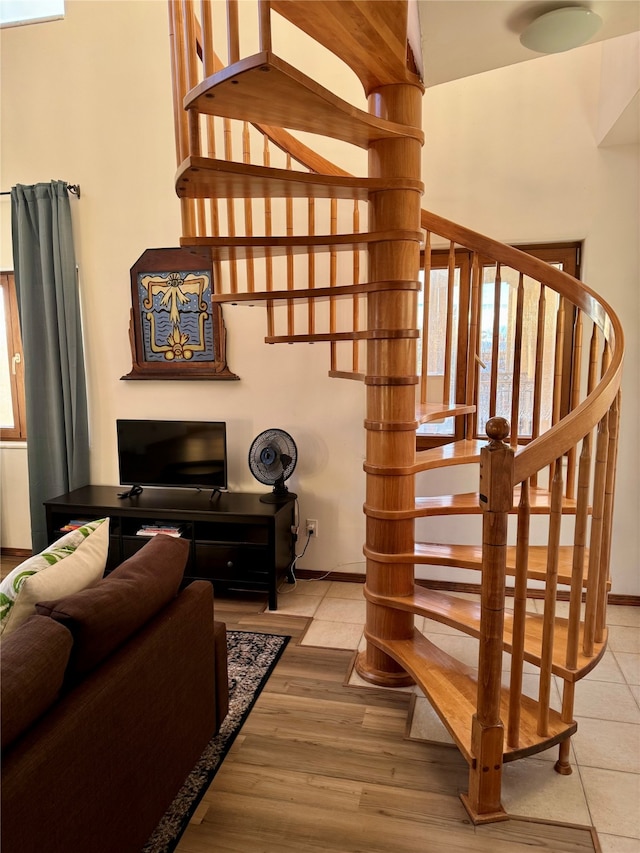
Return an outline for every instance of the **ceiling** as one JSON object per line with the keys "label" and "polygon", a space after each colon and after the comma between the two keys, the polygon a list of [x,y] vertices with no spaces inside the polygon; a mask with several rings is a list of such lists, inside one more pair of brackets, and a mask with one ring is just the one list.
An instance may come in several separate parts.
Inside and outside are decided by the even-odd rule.
{"label": "ceiling", "polygon": [[427,87],[528,60],[541,56],[522,46],[518,38],[526,25],[543,13],[566,6],[584,6],[598,14],[604,20],[601,29],[591,41],[597,42],[640,30],[640,0],[584,0],[584,2],[536,0],[417,0],[420,23],[425,83]]}

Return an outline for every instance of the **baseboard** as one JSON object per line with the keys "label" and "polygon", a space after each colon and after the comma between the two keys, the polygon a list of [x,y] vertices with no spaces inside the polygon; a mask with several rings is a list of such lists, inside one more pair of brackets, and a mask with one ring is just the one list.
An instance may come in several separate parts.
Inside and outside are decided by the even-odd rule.
{"label": "baseboard", "polygon": [[33,555],[31,549],[3,547],[0,550],[0,555],[6,557],[13,557],[25,559]]}
{"label": "baseboard", "polygon": [[[430,589],[461,593],[480,594],[481,590],[480,585],[476,584],[430,580],[416,579],[416,585]],[[309,570],[297,569],[296,574],[300,579],[312,580],[323,576],[325,580],[337,582],[365,583],[366,576],[361,573],[330,572],[326,577],[323,573]],[[610,594],[608,598],[608,605],[640,606],[640,596],[620,594]],[[544,599],[544,590],[530,590],[530,598]],[[557,600],[564,601],[569,599],[569,591],[558,591]],[[512,588],[507,588],[507,595],[513,595],[514,591]]]}

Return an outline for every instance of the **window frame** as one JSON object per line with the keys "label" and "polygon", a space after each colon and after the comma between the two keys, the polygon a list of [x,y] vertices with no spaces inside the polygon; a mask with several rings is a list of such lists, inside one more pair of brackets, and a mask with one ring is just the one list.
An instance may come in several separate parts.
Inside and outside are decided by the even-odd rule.
{"label": "window frame", "polygon": [[[0,273],[0,286],[2,290],[5,312],[5,333],[7,345],[8,370],[14,423],[14,427],[0,427],[0,441],[27,441],[26,411],[24,381],[24,357],[21,338],[17,297],[13,272],[4,271]],[[19,355],[19,360],[12,365],[15,355]],[[15,372],[11,367],[15,365]]]}

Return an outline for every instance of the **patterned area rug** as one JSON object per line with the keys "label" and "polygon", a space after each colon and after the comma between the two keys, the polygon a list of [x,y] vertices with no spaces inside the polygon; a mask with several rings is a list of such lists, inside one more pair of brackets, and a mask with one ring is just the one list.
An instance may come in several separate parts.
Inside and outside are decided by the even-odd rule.
{"label": "patterned area rug", "polygon": [[206,791],[290,639],[288,636],[273,635],[236,631],[227,631],[229,688],[229,712],[222,725],[219,733],[211,740],[177,796],[143,849],[142,853],[171,853],[175,848],[198,804]]}

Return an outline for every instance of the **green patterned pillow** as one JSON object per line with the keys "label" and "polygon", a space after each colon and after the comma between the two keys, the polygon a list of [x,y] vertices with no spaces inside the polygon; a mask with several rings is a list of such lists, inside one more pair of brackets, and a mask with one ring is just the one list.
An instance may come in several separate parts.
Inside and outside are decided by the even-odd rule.
{"label": "green patterned pillow", "polygon": [[72,594],[92,585],[103,576],[106,564],[109,539],[109,518],[90,522],[66,534],[42,552],[29,558],[10,572],[0,584],[0,634],[11,632],[35,612],[36,602]]}

